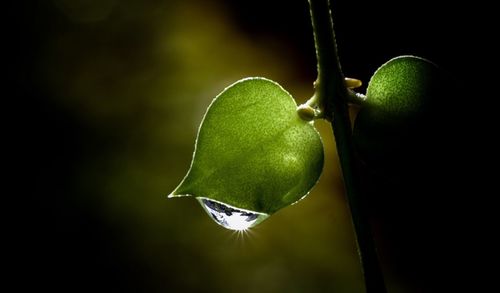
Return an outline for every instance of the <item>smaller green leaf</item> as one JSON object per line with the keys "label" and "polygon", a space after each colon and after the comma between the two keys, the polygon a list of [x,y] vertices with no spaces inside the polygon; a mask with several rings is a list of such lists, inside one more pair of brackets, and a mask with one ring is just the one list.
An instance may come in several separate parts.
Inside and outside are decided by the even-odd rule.
{"label": "smaller green leaf", "polygon": [[408,173],[410,169],[419,168],[428,163],[426,159],[434,149],[432,137],[440,134],[435,134],[439,128],[442,121],[439,117],[446,108],[446,104],[452,101],[453,96],[447,88],[448,78],[444,72],[435,64],[423,58],[412,56],[400,56],[390,60],[381,66],[373,75],[368,85],[366,101],[356,118],[353,131],[353,141],[360,156],[370,169],[391,177],[398,177]]}
{"label": "smaller green leaf", "polygon": [[400,56],[390,60],[378,68],[370,80],[367,90],[366,109],[376,113],[378,119],[387,123],[396,124],[410,120],[418,119],[427,111],[429,111],[435,101],[441,98],[435,95],[441,92],[438,90],[443,87],[441,73],[438,67],[430,61],[416,56]]}
{"label": "smaller green leaf", "polygon": [[224,220],[216,217],[236,213],[240,216],[255,219],[250,214],[268,215],[303,198],[316,183],[321,173],[323,164],[323,146],[318,133],[310,122],[302,120],[296,112],[297,106],[291,95],[275,82],[262,78],[247,78],[237,82],[227,88],[213,100],[206,113],[198,132],[194,154],[190,169],[180,185],[172,193],[170,197],[188,195],[197,197],[210,215],[220,224]]}

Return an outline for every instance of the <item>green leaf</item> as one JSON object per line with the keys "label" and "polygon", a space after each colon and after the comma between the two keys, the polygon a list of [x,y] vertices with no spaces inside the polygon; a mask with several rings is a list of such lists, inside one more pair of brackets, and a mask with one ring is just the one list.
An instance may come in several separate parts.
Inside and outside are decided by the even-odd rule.
{"label": "green leaf", "polygon": [[296,111],[297,106],[291,95],[275,82],[262,78],[247,78],[237,82],[227,88],[213,100],[206,113],[198,132],[194,154],[190,169],[180,185],[175,189],[169,197],[188,195],[200,198],[206,198],[240,209],[261,213],[271,214],[284,207],[294,203],[306,195],[318,180],[323,166],[323,146],[319,135],[311,123],[300,119]]}
{"label": "green leaf", "polygon": [[[439,98],[435,93],[439,93],[439,87],[443,87],[439,68],[432,62],[423,58],[412,56],[400,56],[390,60],[378,68],[370,80],[367,90],[366,108],[377,113],[379,119],[386,121],[390,119],[407,121],[406,120],[419,118],[424,112],[429,110],[429,105]],[[394,121],[397,123],[401,121]]]}
{"label": "green leaf", "polygon": [[370,81],[367,89],[366,100],[355,120],[353,132],[353,140],[360,157],[373,170],[392,177],[398,177],[429,164],[426,159],[435,148],[432,137],[438,136],[442,122],[441,113],[446,110],[446,104],[454,98],[446,87],[449,83],[447,75],[435,64],[423,58],[412,56],[400,56],[390,60],[384,64],[375,72]]}

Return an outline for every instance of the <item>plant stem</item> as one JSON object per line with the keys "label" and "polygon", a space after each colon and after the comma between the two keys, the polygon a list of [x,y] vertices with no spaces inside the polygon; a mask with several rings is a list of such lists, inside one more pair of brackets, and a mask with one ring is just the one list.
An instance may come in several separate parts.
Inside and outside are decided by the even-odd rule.
{"label": "plant stem", "polygon": [[360,198],[359,178],[353,153],[352,132],[348,109],[348,102],[350,93],[344,83],[344,77],[339,62],[332,19],[328,0],[309,0],[315,43],[317,60],[318,77],[315,83],[315,98],[320,108],[324,112],[323,117],[331,122],[332,126],[343,176],[346,193],[351,212],[352,220],[356,236],[357,245],[364,276],[366,292],[371,293],[386,292],[383,276],[379,263],[374,242],[369,224],[368,219]]}

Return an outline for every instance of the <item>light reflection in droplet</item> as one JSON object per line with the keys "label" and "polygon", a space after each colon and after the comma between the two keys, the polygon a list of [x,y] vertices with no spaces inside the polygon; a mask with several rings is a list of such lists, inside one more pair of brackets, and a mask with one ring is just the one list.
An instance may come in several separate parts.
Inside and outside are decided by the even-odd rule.
{"label": "light reflection in droplet", "polygon": [[198,200],[204,209],[213,220],[220,225],[228,229],[239,231],[246,230],[258,224],[267,218],[269,215],[263,213],[259,213],[238,209],[222,203],[214,201],[210,199],[199,197]]}

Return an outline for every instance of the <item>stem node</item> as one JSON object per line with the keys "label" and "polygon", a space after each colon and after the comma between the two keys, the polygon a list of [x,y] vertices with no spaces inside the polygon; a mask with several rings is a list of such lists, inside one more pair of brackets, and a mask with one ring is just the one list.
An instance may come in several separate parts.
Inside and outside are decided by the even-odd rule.
{"label": "stem node", "polygon": [[361,201],[359,181],[353,149],[351,125],[348,110],[348,102],[364,102],[364,96],[356,93],[350,89],[361,85],[359,80],[345,79],[340,66],[331,13],[329,0],[309,0],[310,9],[313,28],[317,60],[318,77],[314,84],[315,88],[314,101],[323,112],[323,117],[331,122],[334,134],[345,186],[347,198],[351,212],[352,220],[356,236],[357,245],[364,276],[366,292],[373,293],[382,293],[386,292],[383,276],[378,260],[375,245],[364,208]]}

